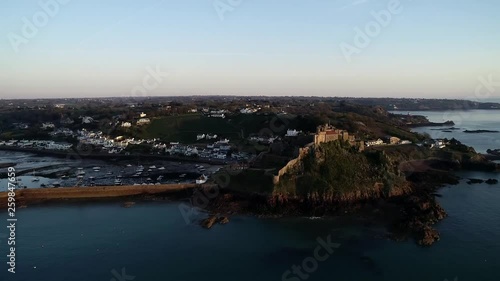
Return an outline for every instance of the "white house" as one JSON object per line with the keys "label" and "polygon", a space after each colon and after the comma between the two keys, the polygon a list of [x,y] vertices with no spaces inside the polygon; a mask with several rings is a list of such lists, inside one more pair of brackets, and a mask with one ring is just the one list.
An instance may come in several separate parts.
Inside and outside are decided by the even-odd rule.
{"label": "white house", "polygon": [[287,130],[286,136],[289,137],[293,137],[298,136],[299,132],[300,131],[298,131],[294,129],[295,130]]}
{"label": "white house", "polygon": [[379,138],[380,139],[368,141],[366,142],[366,146],[373,146],[380,145],[384,144],[383,140]]}
{"label": "white house", "polygon": [[81,117],[82,120],[82,124],[89,124],[95,121],[94,120],[93,118],[88,116],[83,116],[85,117]]}
{"label": "white house", "polygon": [[149,124],[151,122],[149,118],[142,118],[137,121],[137,125],[141,126],[142,125]]}
{"label": "white house", "polygon": [[42,124],[41,128],[45,130],[46,129],[54,129],[55,127],[56,126],[52,123],[50,122],[46,122],[48,123],[42,123]]}

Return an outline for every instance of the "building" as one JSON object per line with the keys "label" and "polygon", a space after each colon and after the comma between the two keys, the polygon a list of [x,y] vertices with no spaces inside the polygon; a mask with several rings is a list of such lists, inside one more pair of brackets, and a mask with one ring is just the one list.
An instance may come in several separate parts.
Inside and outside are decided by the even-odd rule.
{"label": "building", "polygon": [[379,138],[380,139],[368,141],[366,142],[366,146],[374,146],[383,145],[384,143],[384,141],[383,140]]}
{"label": "building", "polygon": [[85,117],[81,117],[82,120],[82,124],[89,124],[95,121],[94,120],[93,118],[88,116],[83,116]]}
{"label": "building", "polygon": [[148,115],[146,114],[143,112],[142,113],[141,111],[140,118],[144,118]]}
{"label": "building", "polygon": [[123,122],[121,125],[121,127],[125,128],[129,128],[133,125],[129,122]]}
{"label": "building", "polygon": [[55,125],[53,123],[49,122],[45,123],[42,123],[42,124],[41,128],[45,130],[48,129],[54,129],[55,127]]}
{"label": "building", "polygon": [[365,147],[364,141],[359,141],[355,139],[355,136],[351,135],[345,130],[337,129],[329,124],[325,124],[317,127],[317,131],[314,137],[314,144],[319,145],[322,143],[330,142],[338,140],[341,141],[347,141],[352,146],[357,146],[359,149],[359,151],[363,151]]}
{"label": "building", "polygon": [[317,146],[318,145],[325,142],[329,142],[337,140],[342,140],[352,142],[354,142],[354,136],[350,136],[348,132],[344,130],[337,129],[329,124],[325,124],[325,125],[318,126],[317,131],[314,138],[314,142]]}
{"label": "building", "polygon": [[399,144],[401,140],[401,139],[396,137],[390,136],[386,137],[386,139],[387,143],[392,145],[397,144]]}
{"label": "building", "polygon": [[285,136],[288,137],[294,137],[298,136],[298,135],[300,132],[294,129],[295,130],[287,130],[287,132]]}
{"label": "building", "polygon": [[149,124],[151,122],[149,118],[142,118],[138,120],[137,123],[138,126]]}

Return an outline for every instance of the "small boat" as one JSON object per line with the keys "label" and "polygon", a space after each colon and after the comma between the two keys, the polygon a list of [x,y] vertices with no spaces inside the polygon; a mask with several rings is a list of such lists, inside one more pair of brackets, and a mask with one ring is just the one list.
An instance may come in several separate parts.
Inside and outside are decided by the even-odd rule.
{"label": "small boat", "polygon": [[127,164],[126,167],[131,167],[132,165],[131,164]]}
{"label": "small boat", "polygon": [[34,179],[33,177],[32,182],[37,182],[41,180],[39,178],[35,176],[35,171],[33,171],[33,175]]}
{"label": "small boat", "polygon": [[208,178],[207,176],[203,175],[201,176],[196,180],[196,184],[203,184],[207,182]]}
{"label": "small boat", "polygon": [[122,183],[120,179],[115,179],[114,184],[117,185],[121,185]]}
{"label": "small boat", "polygon": [[106,175],[112,175],[114,173],[112,172],[107,172]]}
{"label": "small boat", "polygon": [[83,168],[78,168],[77,175],[84,175],[85,173],[85,171],[83,171]]}
{"label": "small boat", "polygon": [[187,174],[183,174],[179,175],[180,178],[184,178],[186,175]]}
{"label": "small boat", "polygon": [[93,181],[94,179],[95,181],[95,177],[91,177],[93,176],[89,177],[89,180]]}
{"label": "small boat", "polygon": [[159,170],[165,170],[165,167],[161,167],[159,168],[157,169]]}
{"label": "small boat", "polygon": [[156,166],[154,165],[149,167],[151,169],[156,169]]}
{"label": "small boat", "polygon": [[152,172],[152,169],[148,169],[148,172]]}
{"label": "small boat", "polygon": [[97,167],[93,167],[93,170],[100,170],[102,168],[95,166]]}
{"label": "small boat", "polygon": [[70,178],[66,175],[64,175],[60,178],[63,179],[67,179]]}
{"label": "small boat", "polygon": [[78,174],[77,179],[82,179],[85,177],[83,175],[79,175]]}
{"label": "small boat", "polygon": [[60,187],[61,183],[56,181],[57,182],[53,182],[52,185],[55,187]]}

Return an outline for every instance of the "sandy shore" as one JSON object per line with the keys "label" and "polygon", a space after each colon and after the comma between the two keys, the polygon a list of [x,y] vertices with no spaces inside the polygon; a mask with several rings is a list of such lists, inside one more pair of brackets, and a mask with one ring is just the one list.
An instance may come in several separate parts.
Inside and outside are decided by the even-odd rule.
{"label": "sandy shore", "polygon": [[[45,188],[29,189],[15,190],[16,207],[28,203],[47,201],[70,199],[82,199],[105,198],[132,196],[176,192],[183,190],[195,188],[200,185],[192,184],[166,184],[164,185],[156,185],[118,186],[77,187],[67,188]],[[0,207],[6,208],[8,199],[8,192],[0,192]]]}

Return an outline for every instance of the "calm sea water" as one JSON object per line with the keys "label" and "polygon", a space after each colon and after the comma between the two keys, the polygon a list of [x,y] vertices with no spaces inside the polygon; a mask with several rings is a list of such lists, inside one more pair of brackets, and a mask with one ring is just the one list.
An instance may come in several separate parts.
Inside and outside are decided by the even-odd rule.
{"label": "calm sea water", "polygon": [[[17,210],[17,266],[15,275],[8,273],[5,254],[7,247],[5,237],[0,237],[0,280],[86,280],[120,281],[161,280],[282,280],[283,273],[313,256],[318,237],[326,240],[329,235],[332,241],[341,244],[328,258],[308,273],[308,280],[387,280],[391,281],[500,280],[500,260],[496,257],[500,252],[500,186],[468,185],[464,181],[457,186],[442,188],[440,201],[450,216],[436,226],[441,233],[441,241],[429,248],[417,247],[414,242],[394,242],[384,238],[385,230],[376,226],[330,219],[295,218],[291,219],[259,219],[251,217],[233,217],[229,224],[206,230],[193,223],[186,223],[178,207],[180,203],[138,203],[130,208],[123,208],[120,203],[101,203],[55,204],[29,207]],[[475,112],[468,122],[455,127],[475,129],[496,128],[495,120],[500,120],[500,112],[482,112]],[[494,138],[484,141],[484,136],[475,134],[467,141],[478,149],[495,145]],[[498,174],[471,172],[462,172],[461,177],[490,178],[500,179]],[[4,211],[0,216],[0,223],[6,224],[7,215]],[[474,127],[475,120],[485,120]],[[5,227],[0,227],[0,234],[5,234]],[[120,276],[123,268],[127,276]],[[460,140],[461,133],[456,131],[456,135]]]}

